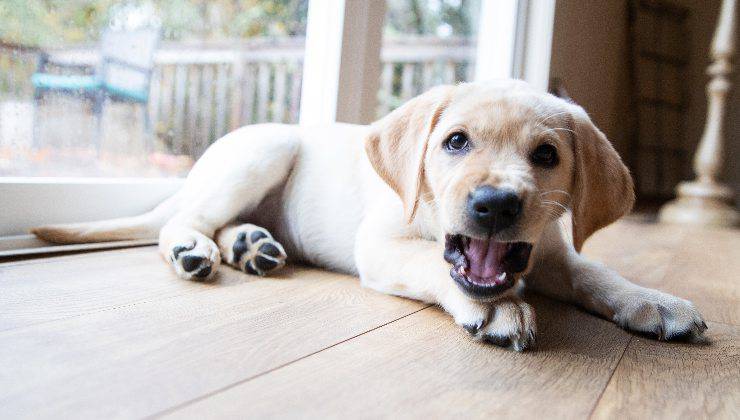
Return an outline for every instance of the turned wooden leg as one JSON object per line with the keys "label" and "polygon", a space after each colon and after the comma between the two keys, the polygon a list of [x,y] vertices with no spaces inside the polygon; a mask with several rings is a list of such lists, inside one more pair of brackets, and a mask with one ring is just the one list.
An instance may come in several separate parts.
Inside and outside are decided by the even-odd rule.
{"label": "turned wooden leg", "polygon": [[709,100],[707,118],[704,132],[694,159],[694,169],[697,176],[696,180],[679,184],[677,188],[677,198],[661,208],[659,217],[662,222],[715,226],[736,226],[739,220],[738,214],[732,204],[733,192],[729,186],[721,184],[718,180],[723,165],[724,145],[724,131],[723,127],[727,94],[732,86],[728,77],[732,71],[731,60],[734,52],[736,0],[724,0],[722,6],[712,46],[711,55],[713,62],[708,68],[707,73],[712,77],[707,87]]}

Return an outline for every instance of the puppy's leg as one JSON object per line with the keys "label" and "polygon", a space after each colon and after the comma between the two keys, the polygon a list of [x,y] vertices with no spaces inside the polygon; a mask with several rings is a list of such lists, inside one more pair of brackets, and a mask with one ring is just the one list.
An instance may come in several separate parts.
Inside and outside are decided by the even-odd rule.
{"label": "puppy's leg", "polygon": [[536,320],[532,307],[509,293],[493,302],[480,302],[467,297],[456,285],[450,275],[451,266],[443,260],[443,246],[433,241],[399,237],[366,219],[361,226],[357,236],[355,251],[356,261],[362,285],[384,293],[410,298],[440,305],[453,316],[454,320],[476,338],[488,342],[520,351],[533,345],[536,331]]}
{"label": "puppy's leg", "polygon": [[[246,127],[228,135],[209,148],[190,173],[182,191],[180,209],[161,229],[159,237],[160,252],[171,263],[179,276],[186,279],[208,277],[214,273],[221,259],[221,252],[213,240],[217,230],[225,226],[241,214],[247,214],[258,206],[269,192],[286,180],[291,169],[298,149],[299,139],[292,128],[276,125]],[[234,230],[228,229],[229,233],[239,234]],[[285,255],[280,246],[281,255]]]}
{"label": "puppy's leg", "polygon": [[263,276],[283,266],[287,256],[281,244],[274,239],[268,230],[249,223],[238,225],[229,225],[219,230],[216,237],[216,241],[220,250],[223,261],[233,267],[251,274],[255,274]]}
{"label": "puppy's leg", "polygon": [[616,323],[626,329],[655,336],[662,340],[686,339],[694,341],[700,340],[707,327],[700,314],[691,302],[659,291],[636,285],[601,264],[590,261],[576,252],[571,245],[564,242],[558,229],[554,225],[548,231],[534,262],[533,271],[526,276],[526,284],[535,290],[559,299],[577,304]]}

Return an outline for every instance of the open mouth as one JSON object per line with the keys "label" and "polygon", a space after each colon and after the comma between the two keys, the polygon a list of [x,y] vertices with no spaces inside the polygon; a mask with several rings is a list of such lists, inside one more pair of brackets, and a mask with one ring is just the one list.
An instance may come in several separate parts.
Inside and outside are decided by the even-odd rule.
{"label": "open mouth", "polygon": [[521,242],[499,242],[492,239],[480,239],[472,238],[461,235],[446,235],[445,251],[444,256],[445,260],[453,265],[450,273],[452,277],[465,293],[474,298],[490,298],[510,288],[515,282],[515,274],[524,271],[527,267],[532,247],[531,243]]}

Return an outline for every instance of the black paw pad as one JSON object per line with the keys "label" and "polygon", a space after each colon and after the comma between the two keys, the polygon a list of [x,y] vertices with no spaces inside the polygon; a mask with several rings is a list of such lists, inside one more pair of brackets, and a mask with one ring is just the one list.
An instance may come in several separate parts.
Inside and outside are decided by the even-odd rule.
{"label": "black paw pad", "polygon": [[253,275],[257,275],[259,274],[256,269],[252,266],[252,262],[250,261],[248,261],[245,265],[244,271],[249,274]]}
{"label": "black paw pad", "polygon": [[674,333],[671,335],[666,337],[666,340],[681,341],[689,341],[693,338],[693,334],[694,334],[692,329],[687,329],[687,330]]}
{"label": "black paw pad", "polygon": [[243,255],[249,250],[249,246],[246,241],[246,233],[242,232],[237,235],[237,237],[232,247],[233,255],[233,260],[236,262],[240,261]]}
{"label": "black paw pad", "polygon": [[205,278],[211,273],[212,269],[213,268],[209,265],[201,268],[192,275],[199,278]]}
{"label": "black paw pad", "polygon": [[172,254],[175,260],[176,259],[177,259],[181,253],[188,250],[193,249],[193,246],[187,247],[189,246],[177,246],[172,249]]}
{"label": "black paw pad", "polygon": [[279,263],[273,260],[264,257],[260,255],[257,255],[254,260],[256,267],[260,270],[264,272],[271,270],[277,267]]}
{"label": "black paw pad", "polygon": [[250,237],[250,241],[253,243],[255,243],[261,239],[267,237],[267,234],[261,231],[256,231],[252,233]]}
{"label": "black paw pad", "polygon": [[486,335],[482,340],[486,342],[497,346],[504,347],[509,347],[512,343],[509,337],[494,335]]}
{"label": "black paw pad", "polygon": [[[188,272],[191,272],[195,270],[200,266],[204,259],[204,257],[193,255],[185,255],[181,260],[181,264],[184,270]],[[209,271],[210,273],[210,267],[208,267]]]}
{"label": "black paw pad", "polygon": [[267,243],[260,246],[259,251],[263,254],[273,257],[278,257],[281,255],[281,251],[273,244],[269,243]]}

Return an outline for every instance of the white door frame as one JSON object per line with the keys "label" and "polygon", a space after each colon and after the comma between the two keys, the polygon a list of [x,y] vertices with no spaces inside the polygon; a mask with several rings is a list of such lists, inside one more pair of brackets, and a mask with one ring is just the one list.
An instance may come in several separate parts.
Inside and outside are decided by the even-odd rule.
{"label": "white door frame", "polygon": [[517,29],[519,18],[519,0],[483,0],[481,5],[476,54],[475,81],[483,81],[491,79],[508,78],[513,77],[516,58],[517,34]]}
{"label": "white door frame", "polygon": [[499,78],[518,78],[526,81],[539,90],[546,91],[549,84],[549,74],[555,11],[555,0],[483,0],[481,7],[476,64],[475,79],[481,81]]}
{"label": "white door frame", "polygon": [[300,123],[307,125],[325,124],[335,122],[366,124],[375,120],[380,73],[380,55],[385,8],[385,0],[314,0],[309,3],[301,102]]}
{"label": "white door frame", "polygon": [[526,4],[520,16],[524,21],[524,38],[521,45],[522,61],[519,73],[514,76],[523,79],[541,91],[547,91],[549,85],[551,56],[555,11],[555,0],[519,0]]}

